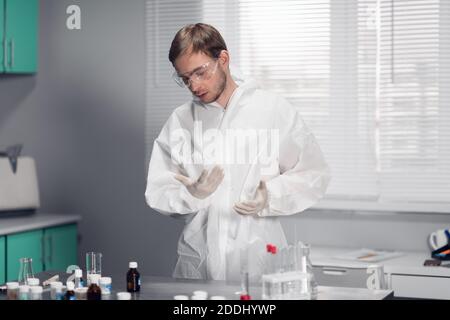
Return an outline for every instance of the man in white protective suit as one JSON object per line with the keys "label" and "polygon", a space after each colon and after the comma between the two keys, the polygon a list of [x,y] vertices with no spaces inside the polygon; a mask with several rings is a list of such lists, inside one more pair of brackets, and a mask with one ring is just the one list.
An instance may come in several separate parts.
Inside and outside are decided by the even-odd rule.
{"label": "man in white protective suit", "polygon": [[162,214],[185,218],[185,226],[178,243],[178,259],[173,276],[179,278],[226,280],[239,280],[241,268],[248,268],[251,280],[257,280],[263,272],[270,255],[265,248],[268,243],[281,248],[288,245],[279,218],[301,212],[315,204],[323,197],[330,180],[329,170],[316,139],[306,126],[297,110],[283,98],[275,94],[261,89],[252,80],[245,81],[230,72],[230,56],[223,38],[215,27],[200,23],[186,26],[177,33],[170,48],[169,59],[175,68],[174,79],[181,86],[187,87],[193,95],[193,99],[175,109],[154,142],[149,168],[145,197],[149,206]]}

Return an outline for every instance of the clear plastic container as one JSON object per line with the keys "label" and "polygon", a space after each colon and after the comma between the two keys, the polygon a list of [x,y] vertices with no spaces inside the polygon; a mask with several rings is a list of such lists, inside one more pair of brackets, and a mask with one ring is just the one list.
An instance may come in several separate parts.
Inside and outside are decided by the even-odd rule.
{"label": "clear plastic container", "polygon": [[27,283],[30,287],[35,286],[39,286],[40,282],[41,281],[37,278],[28,278],[28,283]]}
{"label": "clear plastic container", "polygon": [[29,296],[30,288],[28,285],[21,285],[19,288],[19,300],[29,300]]}
{"label": "clear plastic container", "polygon": [[51,291],[50,289],[51,299],[54,300],[63,300],[64,293],[63,290],[63,286],[62,282],[52,282],[50,285]]}
{"label": "clear plastic container", "polygon": [[289,272],[282,272],[262,276],[262,300],[309,300],[311,297],[308,284],[311,278],[309,274],[298,271],[293,271]]}
{"label": "clear plastic container", "polygon": [[34,286],[30,287],[30,300],[42,300],[43,288],[42,286]]}
{"label": "clear plastic container", "polygon": [[310,258],[310,245],[308,244],[299,243],[297,247],[297,251],[298,249],[300,254],[299,254],[301,258],[300,263],[300,270],[305,273],[309,274],[309,282],[307,283],[308,289],[309,292],[310,290],[311,299],[317,299],[318,288],[317,290],[318,285],[314,277],[312,264]]}
{"label": "clear plastic container", "polygon": [[7,299],[10,300],[17,300],[19,297],[19,283],[17,282],[9,282],[6,284],[7,288]]}
{"label": "clear plastic container", "polygon": [[107,295],[111,294],[112,290],[112,279],[109,277],[102,277],[101,279],[100,277],[99,283],[102,295]]}
{"label": "clear plastic container", "polygon": [[118,292],[117,295],[117,300],[131,300],[131,293],[127,292]]}
{"label": "clear plastic container", "polygon": [[80,288],[75,288],[74,292],[75,292],[76,301],[77,300],[87,300],[87,294],[88,288],[86,287],[78,287]]}

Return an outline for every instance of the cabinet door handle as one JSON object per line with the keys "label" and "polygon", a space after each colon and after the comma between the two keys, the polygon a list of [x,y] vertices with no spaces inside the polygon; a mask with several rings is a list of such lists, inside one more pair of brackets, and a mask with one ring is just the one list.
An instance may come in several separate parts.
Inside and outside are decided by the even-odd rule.
{"label": "cabinet door handle", "polygon": [[45,247],[45,236],[44,234],[41,238],[41,259],[40,259],[43,265],[45,271],[46,267],[45,264],[46,264]]}
{"label": "cabinet door handle", "polygon": [[48,236],[49,246],[49,250],[50,252],[49,257],[49,261],[50,265],[52,263],[53,251],[53,245],[52,236],[50,236],[52,235]]}
{"label": "cabinet door handle", "polygon": [[3,46],[4,52],[4,56],[3,63],[4,69],[6,72],[7,66],[8,68],[7,62],[8,58],[7,51],[7,42],[6,37],[3,42],[4,48]]}
{"label": "cabinet door handle", "polygon": [[342,276],[346,274],[347,272],[347,270],[346,269],[332,268],[323,268],[322,270],[323,274],[328,275],[338,276]]}
{"label": "cabinet door handle", "polygon": [[14,40],[15,39],[11,39],[10,42],[11,58],[10,63],[10,67],[13,68],[14,68],[14,60],[15,50],[14,45],[15,47]]}

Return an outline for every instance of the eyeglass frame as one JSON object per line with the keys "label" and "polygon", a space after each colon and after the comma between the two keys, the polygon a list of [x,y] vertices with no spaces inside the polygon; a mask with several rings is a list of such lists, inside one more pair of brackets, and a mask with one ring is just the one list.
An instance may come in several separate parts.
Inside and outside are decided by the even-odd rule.
{"label": "eyeglass frame", "polygon": [[[216,57],[215,61],[210,61],[199,66],[192,71],[185,73],[190,75],[187,78],[187,83],[181,78],[186,76],[180,75],[175,71],[172,76],[173,80],[182,88],[186,87],[188,88],[192,85],[192,81],[197,83],[206,80],[208,80],[216,73],[219,59],[217,58]],[[207,72],[209,67],[209,66],[212,62],[216,63],[213,72],[212,70],[208,77],[200,80],[198,78],[202,76],[197,76],[197,80],[191,80],[191,79],[196,73],[197,72],[202,69],[206,69]]]}

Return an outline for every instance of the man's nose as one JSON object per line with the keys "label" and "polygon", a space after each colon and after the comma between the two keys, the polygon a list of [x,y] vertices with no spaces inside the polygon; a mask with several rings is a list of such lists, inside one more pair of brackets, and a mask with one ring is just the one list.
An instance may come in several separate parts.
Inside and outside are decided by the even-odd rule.
{"label": "man's nose", "polygon": [[195,94],[197,94],[198,93],[200,88],[198,84],[199,83],[197,83],[193,81],[189,81],[189,87],[191,91]]}

